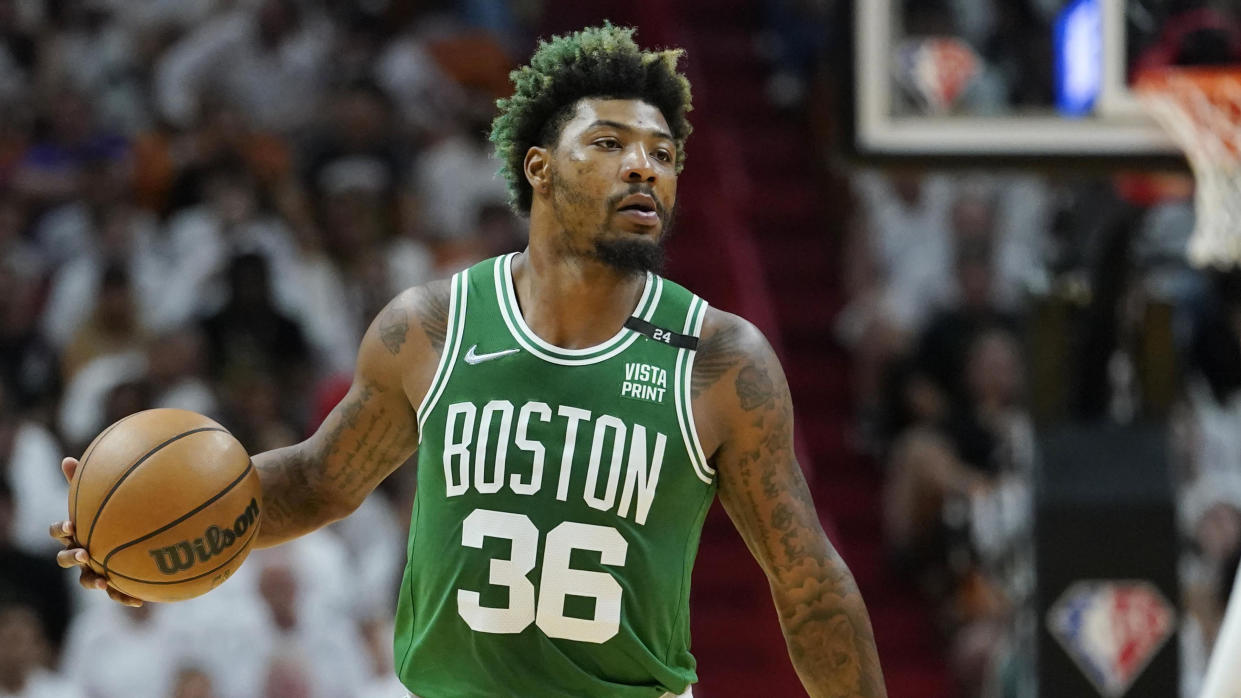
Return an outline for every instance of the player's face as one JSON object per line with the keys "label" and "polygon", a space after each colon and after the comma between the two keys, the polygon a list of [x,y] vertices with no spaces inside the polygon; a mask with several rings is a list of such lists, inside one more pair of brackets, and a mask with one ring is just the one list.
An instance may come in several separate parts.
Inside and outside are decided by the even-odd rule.
{"label": "player's face", "polygon": [[676,197],[676,145],[664,115],[654,106],[638,100],[606,99],[585,99],[578,102],[574,115],[563,128],[552,154],[551,180],[551,206],[564,232],[567,246],[625,271],[644,271],[659,268],[663,259],[661,243],[669,228]]}

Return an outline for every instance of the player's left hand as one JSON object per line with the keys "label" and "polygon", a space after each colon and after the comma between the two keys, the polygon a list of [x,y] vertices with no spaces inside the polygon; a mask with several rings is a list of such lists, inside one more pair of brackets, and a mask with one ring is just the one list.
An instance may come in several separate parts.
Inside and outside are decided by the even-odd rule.
{"label": "player's left hand", "polygon": [[[74,523],[69,520],[52,523],[48,533],[67,549],[57,552],[57,563],[64,568],[80,567],[81,571],[79,583],[83,588],[105,590],[112,600],[127,606],[136,607],[144,604],[141,600],[125,594],[109,584],[107,577],[98,573],[91,567],[88,551],[76,541]],[[76,458],[68,457],[62,461],[62,471],[70,482],[79,464]]]}

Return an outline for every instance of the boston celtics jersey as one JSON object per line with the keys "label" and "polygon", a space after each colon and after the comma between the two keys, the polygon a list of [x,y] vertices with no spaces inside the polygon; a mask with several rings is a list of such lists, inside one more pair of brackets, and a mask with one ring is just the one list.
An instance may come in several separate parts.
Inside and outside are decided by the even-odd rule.
{"label": "boston celtics jersey", "polygon": [[395,662],[402,683],[421,698],[564,697],[654,698],[681,693],[697,678],[690,647],[688,607],[691,573],[702,524],[715,492],[715,479],[697,438],[688,390],[696,343],[708,304],[680,286],[650,274],[634,313],[616,335],[596,347],[568,350],[544,342],[527,327],[516,301],[510,255],[483,262],[453,277],[446,344],[434,380],[419,409],[418,485],[396,620]]}

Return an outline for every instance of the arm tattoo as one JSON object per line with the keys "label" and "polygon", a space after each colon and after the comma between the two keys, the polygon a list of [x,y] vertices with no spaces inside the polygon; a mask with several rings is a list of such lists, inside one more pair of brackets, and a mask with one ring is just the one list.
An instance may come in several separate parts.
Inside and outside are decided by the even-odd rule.
{"label": "arm tattoo", "polygon": [[877,698],[886,694],[866,608],[850,572],[822,530],[815,507],[793,449],[793,409],[784,380],[773,355],[767,349],[762,356],[750,348],[726,372],[736,372],[731,436],[717,453],[716,466],[720,474],[720,496],[741,535],[767,573],[792,661],[810,696],[838,698]]}
{"label": "arm tattoo", "polygon": [[735,387],[743,410],[750,412],[767,405],[774,399],[774,387],[770,377],[764,368],[751,363],[743,367],[738,374]]}
{"label": "arm tattoo", "polygon": [[873,643],[873,636],[862,600],[851,577],[840,559],[832,555],[816,570],[808,566],[802,577],[801,585],[787,593],[781,609],[781,617],[792,660],[805,681],[816,689],[814,695],[845,698],[881,696],[885,695],[884,683]]}
{"label": "arm tattoo", "polygon": [[[324,441],[319,460],[336,462],[335,475],[329,479],[329,484],[348,497],[356,497],[369,492],[375,477],[379,476],[384,465],[402,456],[401,445],[411,438],[413,430],[408,419],[399,424],[386,410],[371,415],[364,425],[358,417],[362,405],[355,403],[346,408],[342,416],[342,423],[330,432]],[[364,386],[359,398],[364,403],[377,392],[386,392],[381,386],[372,383]],[[341,431],[346,424],[353,433],[347,442],[341,438]]]}
{"label": "arm tattoo", "polygon": [[421,325],[432,346],[437,353],[442,353],[446,338],[449,310],[449,295],[447,291],[441,294],[429,289],[423,296],[423,303]]}
{"label": "arm tattoo", "polygon": [[740,345],[741,333],[736,325],[728,324],[704,339],[696,353],[691,382],[691,397],[696,398],[703,392],[718,382],[720,378],[745,357]]}
{"label": "arm tattoo", "polygon": [[[349,395],[336,412],[336,422],[318,439],[267,453],[255,461],[263,483],[265,512],[260,535],[267,544],[280,542],[318,527],[339,508],[341,499],[357,499],[369,492],[388,465],[404,457],[406,447],[413,435],[414,427],[408,417],[393,414],[372,404],[372,399],[387,389],[369,382]],[[365,409],[370,416],[365,420],[360,417]]]}
{"label": "arm tattoo", "polygon": [[266,459],[254,461],[264,485],[264,501],[260,537],[270,537],[274,540],[283,540],[285,530],[300,530],[303,521],[317,519],[321,512],[326,510],[330,504],[319,493],[315,482],[319,475],[297,452],[290,449],[281,449],[265,454]]}
{"label": "arm tattoo", "polygon": [[417,337],[409,343],[411,325],[417,320],[427,331],[429,345],[439,351],[443,348],[448,304],[448,284],[438,282],[403,293],[393,300],[368,329],[359,347],[357,368],[349,391],[311,437],[295,445],[253,456],[264,491],[264,518],[257,543],[261,547],[274,545],[308,532],[351,513],[388,474],[408,460],[417,446],[417,416],[406,392],[411,366],[415,372],[425,369],[430,360],[428,348]]}
{"label": "arm tattoo", "polygon": [[378,327],[381,340],[388,351],[393,355],[397,355],[405,341],[409,326],[406,311],[402,308],[393,306],[385,310],[379,321]]}
{"label": "arm tattoo", "polygon": [[345,431],[356,426],[358,415],[374,395],[373,386],[367,385],[355,396],[347,396],[340,406],[338,422],[325,434],[322,450],[317,453],[295,446],[270,452],[264,460],[256,463],[263,483],[265,507],[263,534],[278,535],[287,530],[301,530],[303,526],[318,521],[331,504],[323,495],[330,477],[326,455],[337,449]]}

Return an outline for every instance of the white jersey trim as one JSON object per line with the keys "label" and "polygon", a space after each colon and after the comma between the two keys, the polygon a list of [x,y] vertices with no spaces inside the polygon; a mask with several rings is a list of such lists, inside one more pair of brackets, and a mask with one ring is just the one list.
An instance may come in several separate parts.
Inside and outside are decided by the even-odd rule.
{"label": "white jersey trim", "polygon": [[430,389],[417,410],[418,424],[418,442],[420,445],[426,421],[447,386],[461,346],[464,329],[468,292],[468,269],[452,276],[452,282],[444,348]]}
{"label": "white jersey trim", "polygon": [[[512,275],[512,261],[517,253],[511,253],[502,257],[502,286],[503,294],[502,301],[507,301],[507,307],[513,317],[514,323],[524,337],[541,349],[548,353],[569,358],[584,358],[609,349],[626,338],[629,330],[622,327],[617,333],[607,340],[594,346],[578,349],[570,349],[559,347],[544,340],[529,328],[520,312]],[[642,293],[634,311],[635,314],[653,309],[655,303],[647,304],[657,286],[655,282],[656,276],[647,271]]]}
{"label": "white jersey trim", "polygon": [[[715,471],[708,464],[697,433],[693,414],[691,385],[693,358],[697,351],[683,348],[678,350],[674,379],[676,387],[674,402],[678,423],[686,450],[697,477],[706,484],[711,484]],[[693,330],[694,336],[698,336],[708,303],[695,295],[689,307],[683,333],[688,334]]]}
{"label": "white jersey trim", "polygon": [[[710,465],[703,449],[696,426],[692,398],[692,379],[694,362],[697,354],[697,350],[688,352],[685,381],[686,409],[688,417],[688,426],[693,444],[693,449],[691,453],[696,455],[706,473],[713,477],[717,471]],[[685,334],[691,334],[695,337],[701,337],[701,329],[705,319],[708,303],[700,298],[701,302],[692,328],[687,327]]]}
{"label": "white jersey trim", "polygon": [[[569,350],[556,347],[540,339],[526,326],[519,310],[512,284],[508,262],[512,259],[512,254],[498,259],[494,267],[494,273],[501,316],[515,341],[530,354],[550,363],[568,366],[596,364],[616,356],[628,348],[642,335],[625,327],[611,339],[604,343],[587,349]],[[653,315],[662,292],[663,281],[661,277],[648,274],[647,286],[635,312],[642,311],[642,318],[647,321]],[[591,353],[588,357],[577,358],[570,356],[577,353]],[[538,346],[551,347],[551,351],[546,351]],[[602,353],[598,353],[603,349],[609,349]]]}

